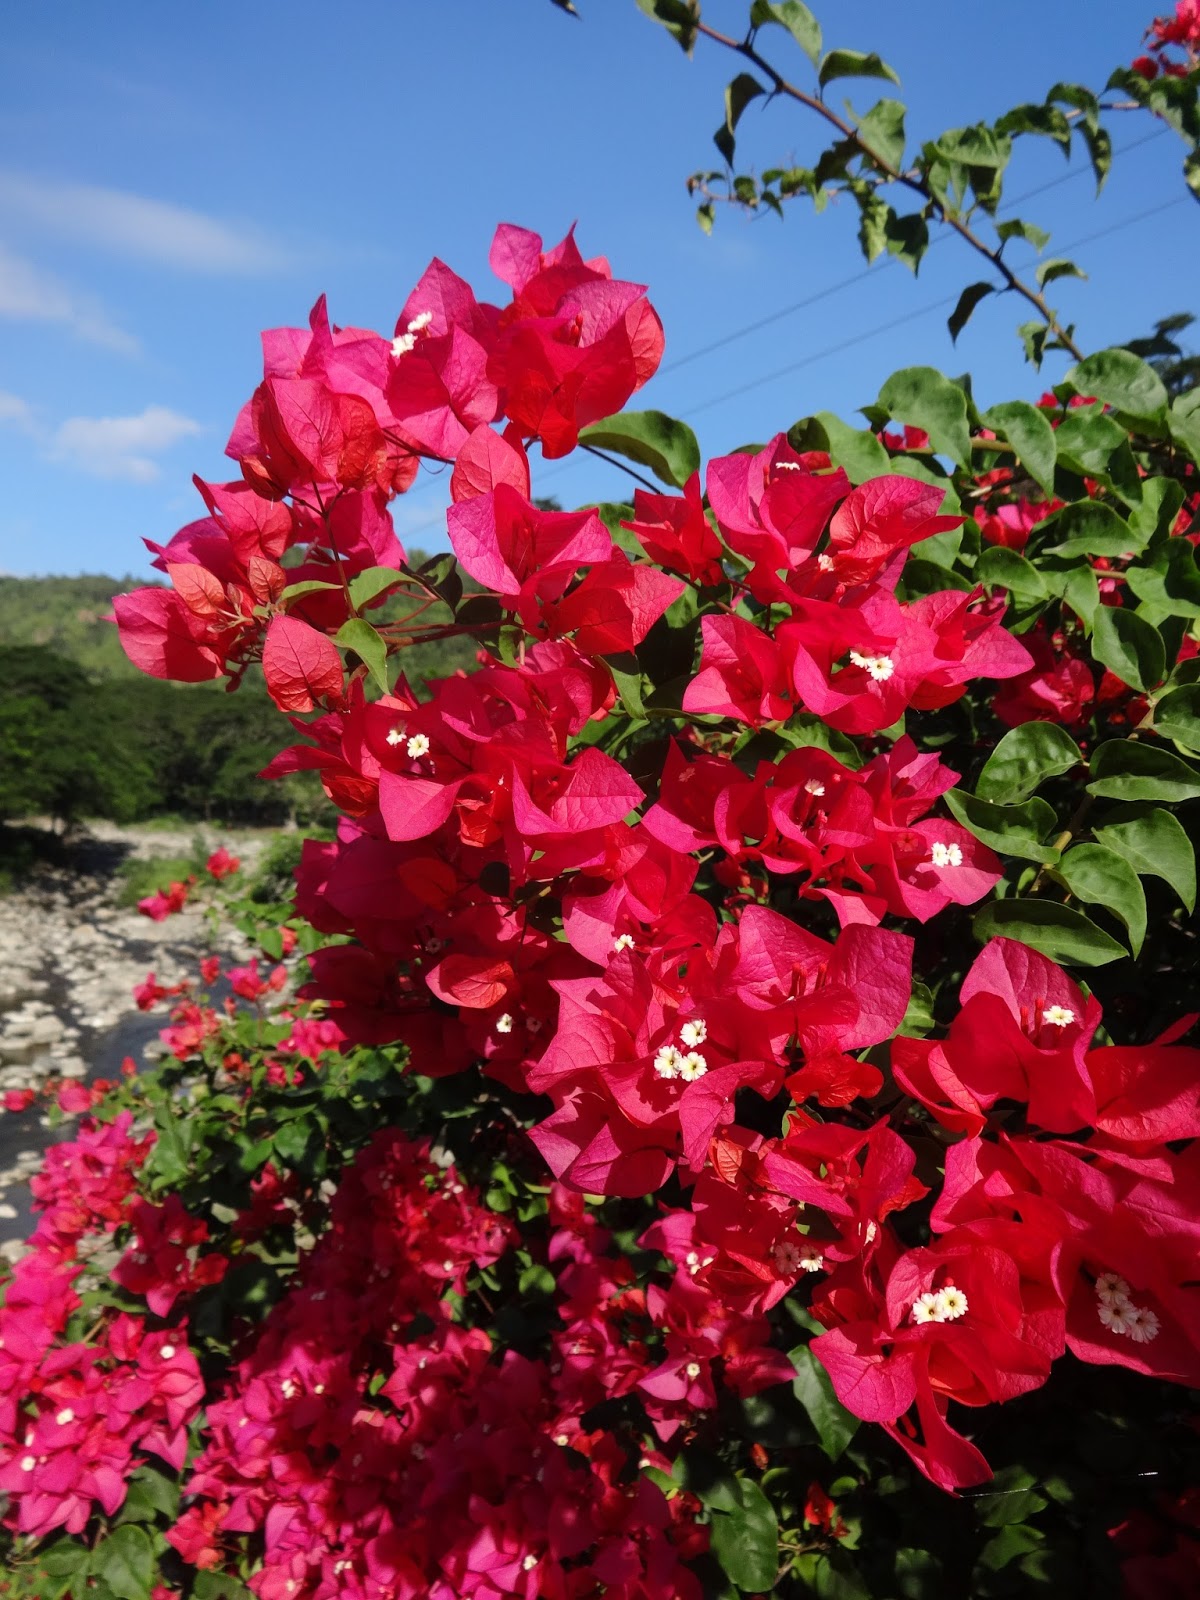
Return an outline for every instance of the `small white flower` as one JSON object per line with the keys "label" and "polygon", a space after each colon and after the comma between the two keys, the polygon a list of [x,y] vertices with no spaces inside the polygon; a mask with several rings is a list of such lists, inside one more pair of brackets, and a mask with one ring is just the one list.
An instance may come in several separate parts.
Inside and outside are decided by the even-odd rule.
{"label": "small white flower", "polygon": [[931,857],[933,865],[940,867],[959,867],[963,861],[963,855],[960,846],[954,843],[949,845],[939,842],[934,842],[931,847]]}
{"label": "small white flower", "polygon": [[416,333],[423,331],[432,323],[433,315],[431,311],[427,310],[417,314],[407,325],[407,332]]}
{"label": "small white flower", "polygon": [[807,781],[804,786],[806,792],[810,795],[818,798],[824,796],[826,792],[826,787],[823,782],[813,777]]}
{"label": "small white flower", "polygon": [[618,952],[628,949],[632,949],[635,945],[635,941],[632,935],[628,933],[623,933],[614,940],[613,946],[614,952]]}
{"label": "small white flower", "polygon": [[454,1261],[448,1259],[443,1261],[442,1266],[442,1270],[450,1275],[455,1272],[456,1265]]}
{"label": "small white flower", "polygon": [[538,1565],[538,1558],[531,1553],[523,1557],[522,1567],[525,1572],[531,1571]]}
{"label": "small white flower", "polygon": [[707,1037],[707,1027],[704,1020],[698,1018],[685,1022],[680,1031],[680,1037],[682,1042],[690,1051],[705,1043]]}
{"label": "small white flower", "polygon": [[297,1385],[290,1379],[285,1379],[281,1385],[281,1391],[284,1398],[290,1399],[297,1393]]}
{"label": "small white flower", "polygon": [[161,1359],[169,1361],[176,1355],[176,1348],[170,1344],[165,1344],[161,1347],[160,1354]]}
{"label": "small white flower", "polygon": [[1126,1300],[1119,1303],[1111,1303],[1099,1302],[1097,1308],[1099,1317],[1103,1325],[1111,1332],[1124,1335],[1129,1334],[1133,1325],[1139,1317],[1139,1311]]}
{"label": "small white flower", "polygon": [[554,1442],[561,1447],[566,1447],[569,1443],[569,1437],[565,1432],[561,1432],[554,1436]]}
{"label": "small white flower", "polygon": [[938,1295],[932,1292],[925,1292],[913,1304],[911,1313],[913,1322],[919,1324],[931,1322],[943,1322],[945,1318],[941,1300]]}
{"label": "small white flower", "polygon": [[22,1471],[28,1473],[33,1471],[37,1465],[36,1458],[30,1454],[21,1459],[20,1466]]}
{"label": "small white flower", "polygon": [[1095,1293],[1101,1302],[1107,1304],[1123,1304],[1129,1301],[1130,1287],[1127,1281],[1116,1272],[1104,1272],[1099,1275],[1095,1284]]}
{"label": "small white flower", "polygon": [[864,655],[855,650],[850,650],[850,659],[852,664],[866,670],[872,679],[879,682],[886,681],[894,674],[894,662],[888,655],[870,656]]}
{"label": "small white flower", "polygon": [[794,462],[783,460],[779,460],[774,463],[774,471],[803,471],[802,464],[798,462]]}
{"label": "small white flower", "polygon": [[693,1361],[688,1363],[685,1369],[685,1373],[688,1379],[693,1380],[697,1379],[701,1374],[701,1367],[699,1363]]}
{"label": "small white flower", "polygon": [[800,1247],[800,1267],[802,1271],[812,1273],[823,1270],[825,1265],[823,1254],[817,1247],[810,1244],[805,1244]]}
{"label": "small white flower", "polygon": [[1125,1331],[1137,1343],[1150,1343],[1160,1332],[1160,1322],[1154,1310],[1143,1307],[1131,1307],[1132,1319]]}
{"label": "small white flower", "polygon": [[430,741],[427,735],[418,733],[409,738],[406,747],[406,752],[409,758],[417,759],[426,755],[430,748]]}
{"label": "small white flower", "polygon": [[388,732],[386,736],[386,741],[390,746],[395,746],[404,741],[405,737],[404,730],[398,726],[393,726]]}
{"label": "small white flower", "polygon": [[391,345],[391,352],[394,358],[398,359],[409,352],[415,347],[416,339],[414,335],[410,333],[395,336]]}
{"label": "small white flower", "polygon": [[1042,1011],[1042,1024],[1060,1027],[1065,1027],[1075,1021],[1075,1014],[1072,1009],[1055,1004]]}
{"label": "small white flower", "polygon": [[948,1286],[940,1291],[937,1297],[941,1304],[943,1320],[956,1320],[964,1315],[968,1308],[967,1297],[961,1289],[953,1286]]}
{"label": "small white flower", "polygon": [[820,571],[826,572],[833,571],[835,564],[834,559],[827,553],[820,553],[817,558],[817,564]]}
{"label": "small white flower", "polygon": [[673,1044],[664,1044],[656,1053],[653,1064],[655,1072],[659,1077],[669,1080],[679,1077],[684,1059],[683,1053]]}
{"label": "small white flower", "polygon": [[777,1271],[783,1276],[792,1276],[801,1269],[802,1259],[800,1248],[792,1241],[784,1241],[775,1245],[772,1250],[772,1258]]}
{"label": "small white flower", "polygon": [[514,1025],[514,1019],[512,1015],[506,1012],[497,1018],[495,1026],[496,1032],[503,1035],[509,1034],[513,1031]]}
{"label": "small white flower", "polygon": [[55,1415],[55,1421],[58,1426],[65,1426],[75,1420],[75,1412],[69,1407],[65,1407]]}
{"label": "small white flower", "polygon": [[708,1070],[706,1059],[698,1051],[690,1050],[683,1058],[679,1068],[679,1076],[685,1081],[689,1083],[693,1082],[706,1074]]}

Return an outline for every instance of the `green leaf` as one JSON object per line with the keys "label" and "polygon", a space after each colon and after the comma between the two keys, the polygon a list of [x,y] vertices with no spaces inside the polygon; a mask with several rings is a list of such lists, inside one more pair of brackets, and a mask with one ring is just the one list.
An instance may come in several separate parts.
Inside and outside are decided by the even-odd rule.
{"label": "green leaf", "polygon": [[1156,687],[1166,675],[1165,646],[1161,635],[1155,627],[1127,608],[1101,605],[1096,611],[1093,620],[1092,648],[1094,656],[1125,683],[1146,692]]}
{"label": "green leaf", "polygon": [[580,429],[580,443],[614,452],[647,467],[666,483],[681,489],[700,466],[700,448],[694,432],[688,425],[656,410],[639,412],[621,412]]}
{"label": "green leaf", "polygon": [[1007,899],[989,903],[974,917],[973,930],[980,943],[995,937],[1012,938],[1031,946],[1060,964],[1099,966],[1127,956],[1124,947],[1079,911],[1054,901],[1033,899]]}
{"label": "green leaf", "polygon": [[972,1510],[977,1521],[984,1527],[1002,1527],[1019,1522],[1045,1508],[1048,1502],[1046,1498],[1037,1492],[1037,1480],[1034,1474],[1024,1467],[1014,1466],[1000,1469],[992,1480],[992,1492],[972,1496]]}
{"label": "green leaf", "polygon": [[1085,279],[1087,275],[1073,262],[1064,258],[1052,258],[1039,263],[1034,270],[1039,287],[1044,287],[1049,283],[1067,277]]}
{"label": "green leaf", "polygon": [[1189,684],[1171,690],[1154,703],[1153,728],[1160,737],[1176,741],[1192,750],[1200,750],[1200,684]]}
{"label": "green leaf", "polygon": [[898,85],[901,81],[892,68],[882,61],[878,54],[841,49],[835,49],[828,52],[820,62],[818,76],[821,87],[836,79],[850,77],[866,77],[887,79]]}
{"label": "green leaf", "polygon": [[1001,803],[1019,802],[1032,795],[1046,779],[1066,772],[1083,761],[1082,753],[1073,739],[1058,725],[1047,722],[1030,722],[1011,730],[998,743],[985,765],[976,784],[976,794],[983,799]]}
{"label": "green leaf", "polygon": [[1195,548],[1187,538],[1172,538],[1161,544],[1153,554],[1153,564],[1148,566],[1129,566],[1125,575],[1128,586],[1139,599],[1168,615],[1192,619],[1200,617],[1200,568],[1197,564]]}
{"label": "green leaf", "polygon": [[1139,741],[1118,739],[1105,742],[1096,749],[1090,760],[1091,781],[1087,784],[1088,792],[1098,796],[1131,801],[1147,800],[1176,802],[1200,797],[1200,772],[1171,752]]}
{"label": "green leaf", "polygon": [[960,466],[967,467],[970,460],[970,437],[968,425],[966,396],[962,388],[931,367],[904,368],[887,379],[879,393],[878,404],[893,418],[927,431],[934,451],[950,456]]}
{"label": "green leaf", "polygon": [[747,1479],[737,1479],[740,1502],[731,1512],[714,1512],[711,1527],[712,1550],[726,1575],[740,1590],[751,1592],[771,1591],[774,1587],[779,1565],[777,1518],[773,1507],[758,1485]]}
{"label": "green leaf", "polygon": [[947,161],[964,166],[998,170],[1006,165],[1011,155],[1011,141],[982,122],[973,126],[949,130],[939,137],[933,149]]}
{"label": "green leaf", "polygon": [[[819,412],[807,422],[818,424],[823,436],[823,445],[813,447],[827,449],[834,464],[844,468],[852,483],[856,485],[871,478],[887,474],[890,469],[888,452],[873,432],[853,428],[831,413]],[[793,436],[806,425],[798,422],[789,433],[789,440],[796,449],[806,448]]]}
{"label": "green leaf", "polygon": [[952,343],[956,343],[958,335],[966,325],[976,307],[986,296],[995,292],[995,285],[983,280],[964,287],[953,312],[948,319],[948,328],[952,339]]}
{"label": "green leaf", "polygon": [[148,1600],[153,1583],[155,1562],[153,1544],[147,1532],[139,1526],[128,1524],[115,1529],[96,1546],[93,1552],[91,1571],[93,1576],[103,1579],[116,1600]]}
{"label": "green leaf", "polygon": [[152,1468],[144,1467],[137,1471],[129,1481],[125,1501],[121,1509],[119,1522],[153,1522],[160,1515],[174,1521],[178,1514],[180,1492],[178,1484]]}
{"label": "green leaf", "polygon": [[815,66],[819,60],[822,44],[821,27],[810,10],[798,0],[754,0],[750,15],[751,24],[755,27],[773,23],[786,29]]}
{"label": "green leaf", "polygon": [[1112,348],[1089,356],[1068,371],[1063,381],[1071,385],[1078,394],[1097,398],[1133,419],[1160,421],[1165,418],[1168,402],[1167,391],[1160,377],[1147,363],[1126,349]]}
{"label": "green leaf", "polygon": [[1186,156],[1183,169],[1186,184],[1195,196],[1200,200],[1200,149],[1194,149]]}
{"label": "green leaf", "polygon": [[827,1372],[807,1344],[798,1346],[789,1352],[789,1358],[797,1370],[792,1393],[807,1414],[824,1452],[831,1461],[836,1461],[846,1450],[858,1429],[860,1421],[837,1400]]}
{"label": "green leaf", "polygon": [[1031,563],[1017,552],[1002,546],[990,546],[982,551],[976,565],[975,574],[979,582],[1008,589],[1020,599],[1034,602],[1046,599],[1049,592],[1044,578]]}
{"label": "green leaf", "polygon": [[1070,409],[1060,418],[1056,430],[1056,445],[1059,459],[1083,475],[1108,478],[1112,457],[1127,441],[1126,431],[1111,417],[1104,414],[1098,407]]}
{"label": "green leaf", "polygon": [[643,696],[643,676],[642,669],[633,653],[607,657],[609,667],[614,679],[624,708],[634,720],[646,721]]}
{"label": "green leaf", "polygon": [[1096,181],[1096,193],[1099,194],[1111,169],[1113,149],[1111,136],[1107,130],[1101,127],[1093,127],[1084,122],[1080,131],[1087,147]]}
{"label": "green leaf", "polygon": [[1053,495],[1056,454],[1055,432],[1046,416],[1039,408],[1021,400],[994,405],[982,417],[983,424],[1013,446],[1019,460],[1046,494]]}
{"label": "green leaf", "polygon": [[377,565],[360,572],[350,580],[349,586],[350,596],[355,608],[360,610],[392,588],[406,581],[404,574],[392,568]]}
{"label": "green leaf", "polygon": [[726,87],[724,96],[725,104],[725,120],[714,136],[714,141],[729,166],[733,163],[735,144],[734,134],[738,123],[747,105],[767,92],[764,88],[750,73],[739,73]]}
{"label": "green leaf", "polygon": [[1049,547],[1050,553],[1064,557],[1081,555],[1117,557],[1137,552],[1141,547],[1141,536],[1107,504],[1093,500],[1084,500],[1070,504],[1046,520],[1042,526],[1047,536],[1058,536],[1059,542]]}
{"label": "green leaf", "polygon": [[1172,529],[1184,499],[1183,485],[1176,479],[1156,477],[1145,481],[1141,502],[1131,508],[1129,516],[1130,525],[1139,536],[1142,546],[1160,542],[1164,543],[1171,538]]}
{"label": "green leaf", "polygon": [[975,836],[994,849],[1004,854],[1044,864],[1056,863],[1059,853],[1054,847],[1043,842],[1056,825],[1056,812],[1046,801],[1035,797],[1018,804],[1000,805],[954,788],[945,794],[944,799],[953,816]]}
{"label": "green leaf", "polygon": [[251,1591],[235,1577],[210,1571],[200,1571],[195,1574],[191,1591],[193,1600],[251,1600]]}
{"label": "green leaf", "polygon": [[867,112],[858,125],[859,137],[886,166],[894,171],[899,169],[903,160],[905,144],[905,106],[894,99],[884,98]]}
{"label": "green leaf", "polygon": [[677,41],[690,57],[695,43],[697,24],[701,18],[699,0],[636,0],[639,7],[647,16],[661,24]]}
{"label": "green leaf", "polygon": [[285,587],[281,593],[279,599],[280,604],[287,605],[292,601],[313,593],[324,591],[341,591],[342,585],[321,580],[306,580]]}
{"label": "green leaf", "polygon": [[1076,897],[1089,903],[1100,905],[1114,914],[1127,928],[1133,955],[1139,954],[1146,933],[1146,905],[1144,892],[1135,870],[1122,856],[1100,844],[1084,843],[1069,850],[1055,869]]}
{"label": "green leaf", "polygon": [[1097,841],[1124,858],[1138,874],[1159,877],[1173,888],[1189,913],[1194,912],[1196,900],[1196,872],[1194,848],[1188,835],[1176,816],[1162,808],[1136,807],[1122,812],[1113,821],[1093,829]]}
{"label": "green leaf", "polygon": [[1026,103],[1013,108],[998,119],[995,126],[999,133],[1011,136],[1032,135],[1053,138],[1069,156],[1071,140],[1071,126],[1065,114],[1052,104]]}
{"label": "green leaf", "polygon": [[1033,224],[1015,218],[998,221],[995,225],[996,231],[1001,241],[1005,242],[1012,238],[1021,238],[1032,245],[1040,252],[1050,240],[1050,234]]}
{"label": "green leaf", "polygon": [[371,625],[361,618],[351,618],[339,629],[334,642],[341,648],[354,651],[366,666],[372,678],[385,694],[390,692],[387,670],[387,646],[383,638]]}

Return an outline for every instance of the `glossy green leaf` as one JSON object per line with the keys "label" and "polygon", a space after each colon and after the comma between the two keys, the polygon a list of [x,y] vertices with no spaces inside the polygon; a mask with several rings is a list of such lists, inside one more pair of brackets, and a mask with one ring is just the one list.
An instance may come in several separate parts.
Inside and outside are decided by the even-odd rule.
{"label": "glossy green leaf", "polygon": [[1045,841],[1056,825],[1056,812],[1045,800],[1035,797],[1018,804],[1000,805],[958,789],[952,789],[943,797],[953,816],[977,838],[999,853],[1043,864],[1055,863],[1059,852]]}
{"label": "glossy green leaf", "polygon": [[999,742],[986,763],[976,784],[976,794],[983,799],[1006,804],[1022,801],[1031,796],[1046,779],[1066,772],[1083,761],[1082,753],[1073,739],[1057,724],[1039,721],[1026,723],[1008,732]]}
{"label": "glossy green leaf", "polygon": [[97,1544],[93,1552],[91,1570],[93,1576],[102,1579],[116,1600],[148,1600],[154,1580],[155,1557],[152,1542],[147,1532],[140,1526],[128,1524],[113,1530]]}
{"label": "glossy green leaf", "polygon": [[[818,424],[823,432],[824,444],[834,464],[843,467],[852,483],[856,485],[870,478],[887,474],[890,469],[890,460],[886,449],[872,432],[853,428],[831,413],[819,412],[810,420]],[[805,448],[792,437],[802,425],[798,424],[788,435],[797,449]]]}
{"label": "glossy green leaf", "polygon": [[1137,740],[1110,740],[1100,745],[1091,756],[1088,792],[1098,796],[1134,801],[1144,800],[1177,802],[1200,797],[1200,772],[1171,751]]}
{"label": "glossy green leaf", "polygon": [[1013,401],[992,406],[982,417],[983,424],[1013,446],[1019,460],[1046,494],[1053,494],[1056,457],[1055,432],[1043,411],[1027,402]]}
{"label": "glossy green leaf", "polygon": [[1016,237],[1023,239],[1039,251],[1049,242],[1050,234],[1035,225],[1022,220],[1013,218],[997,221],[995,225],[997,234],[1003,242]]}
{"label": "glossy green leaf", "polygon": [[1081,555],[1116,557],[1136,553],[1144,542],[1136,531],[1108,505],[1099,501],[1085,500],[1072,503],[1046,521],[1044,528],[1046,536],[1056,541],[1048,547],[1050,553],[1065,557]]}
{"label": "glossy green leaf", "polygon": [[1056,901],[1035,899],[1006,899],[989,903],[974,917],[973,928],[976,938],[983,942],[995,937],[1013,938],[1031,946],[1060,964],[1091,966],[1104,965],[1128,955],[1124,947],[1080,912]]}
{"label": "glossy green leaf", "polygon": [[1068,277],[1083,279],[1087,276],[1077,264],[1065,258],[1052,258],[1041,262],[1035,267],[1035,276],[1039,286],[1043,288],[1049,283]]}
{"label": "glossy green leaf", "polygon": [[1077,898],[1104,907],[1126,926],[1133,955],[1139,954],[1146,933],[1146,905],[1144,892],[1135,870],[1121,855],[1100,844],[1083,843],[1071,848],[1059,862],[1056,871]]}
{"label": "glossy green leaf", "polygon": [[1200,684],[1188,684],[1171,690],[1155,702],[1153,716],[1154,731],[1163,738],[1179,742],[1192,750],[1200,750]]}
{"label": "glossy green leaf", "polygon": [[979,281],[965,287],[961,293],[954,310],[948,319],[948,329],[951,335],[952,343],[956,343],[958,335],[966,325],[978,304],[987,296],[995,292],[997,286],[985,281]]}
{"label": "glossy green leaf", "polygon": [[859,1420],[838,1401],[828,1374],[808,1345],[800,1345],[789,1352],[789,1358],[796,1369],[793,1391],[796,1399],[807,1414],[815,1430],[823,1451],[831,1461],[836,1461],[848,1447],[859,1427]]}
{"label": "glossy green leaf", "polygon": [[1164,542],[1171,538],[1174,524],[1184,500],[1184,486],[1174,478],[1152,477],[1145,481],[1141,501],[1130,509],[1128,522],[1138,536],[1142,548],[1157,542]]}
{"label": "glossy green leaf", "polygon": [[1138,874],[1155,876],[1166,882],[1177,894],[1189,913],[1196,909],[1196,871],[1194,847],[1182,825],[1174,814],[1162,808],[1143,806],[1128,809],[1106,824],[1092,829],[1097,841],[1124,858]]}
{"label": "glossy green leaf", "polygon": [[700,466],[700,448],[694,432],[688,425],[657,410],[639,412],[622,412],[601,420],[580,430],[580,443],[607,450],[648,467],[664,482],[681,489]]}
{"label": "glossy green leaf", "polygon": [[1011,140],[986,124],[981,123],[971,126],[947,131],[938,138],[934,148],[946,161],[964,166],[997,170],[1005,167],[1011,155]]}
{"label": "glossy green leaf", "polygon": [[1097,659],[1125,683],[1146,693],[1156,687],[1164,678],[1166,671],[1165,646],[1159,630],[1126,607],[1102,606],[1097,608],[1093,618],[1092,650]]}
{"label": "glossy green leaf", "polygon": [[1152,552],[1149,564],[1131,566],[1125,570],[1127,585],[1138,598],[1165,614],[1189,619],[1200,618],[1200,567],[1197,563],[1195,547],[1186,538],[1174,538],[1165,542]]}
{"label": "glossy green leaf", "polygon": [[1049,593],[1045,580],[1031,562],[1014,550],[1001,546],[989,545],[982,551],[976,564],[975,574],[979,582],[1009,590],[1020,600],[1034,602],[1046,599]]}
{"label": "glossy green leaf", "polygon": [[332,591],[341,592],[342,586],[337,583],[333,583],[320,580],[307,580],[286,586],[279,596],[280,603],[284,605],[313,593],[325,591]]}
{"label": "glossy green leaf", "polygon": [[928,432],[933,450],[950,456],[959,466],[967,466],[970,460],[970,437],[968,425],[966,396],[962,388],[931,367],[918,366],[904,369],[892,375],[883,385],[877,403],[893,418]]}
{"label": "glossy green leaf", "polygon": [[1160,420],[1165,416],[1168,400],[1167,391],[1161,379],[1151,366],[1127,349],[1113,348],[1090,355],[1068,371],[1064,380],[1081,395],[1093,396],[1132,418]]}
{"label": "glossy green leaf", "polygon": [[1059,459],[1081,474],[1093,477],[1108,477],[1113,455],[1128,443],[1126,431],[1111,417],[1106,415],[1097,407],[1069,409],[1059,420],[1056,430],[1056,446]]}
{"label": "glossy green leaf", "polygon": [[828,52],[820,62],[818,76],[821,87],[836,79],[851,77],[866,77],[887,79],[898,85],[900,81],[896,73],[874,53],[863,53],[851,50],[835,49]]}
{"label": "glossy green leaf", "polygon": [[822,33],[819,23],[807,6],[796,0],[754,0],[749,19],[755,27],[773,23],[786,29],[815,66],[819,60],[822,44]]}
{"label": "glossy green leaf", "polygon": [[711,1525],[711,1540],[713,1553],[728,1578],[743,1592],[771,1591],[774,1587],[779,1565],[779,1532],[775,1510],[759,1486],[749,1479],[739,1478],[737,1482],[740,1503],[731,1510],[714,1512]]}
{"label": "glossy green leaf", "polygon": [[714,141],[727,163],[732,165],[735,148],[735,130],[745,109],[754,99],[764,95],[767,90],[749,73],[740,73],[725,88],[725,120],[714,136]]}
{"label": "glossy green leaf", "polygon": [[339,629],[334,642],[341,648],[354,651],[366,666],[373,680],[387,694],[390,690],[387,671],[387,646],[383,638],[371,625],[361,618],[351,618]]}
{"label": "glossy green leaf", "polygon": [[405,575],[392,568],[376,566],[364,570],[351,579],[349,585],[351,599],[355,607],[360,610],[391,589],[405,582]]}

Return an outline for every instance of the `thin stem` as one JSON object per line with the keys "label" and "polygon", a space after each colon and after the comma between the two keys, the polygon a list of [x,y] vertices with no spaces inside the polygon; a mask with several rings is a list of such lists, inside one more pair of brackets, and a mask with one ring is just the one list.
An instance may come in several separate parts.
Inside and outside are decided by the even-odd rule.
{"label": "thin stem", "polygon": [[580,441],[581,447],[590,454],[623,471],[653,493],[660,494],[664,492],[662,485],[657,484],[644,477],[619,459],[610,455],[596,447]]}
{"label": "thin stem", "polygon": [[900,184],[918,194],[934,211],[938,219],[953,230],[972,248],[987,259],[1009,288],[1025,298],[1066,350],[1077,360],[1083,359],[1081,350],[1063,328],[1042,294],[1022,281],[1005,262],[999,249],[993,249],[966,223],[952,214],[931,190],[927,180],[901,170],[885,160],[864,142],[856,129],[819,98],[790,83],[758,52],[750,40],[740,42],[700,21],[696,26],[699,33],[749,60],[771,80],[774,94],[783,94],[817,113],[872,162],[889,180]]}

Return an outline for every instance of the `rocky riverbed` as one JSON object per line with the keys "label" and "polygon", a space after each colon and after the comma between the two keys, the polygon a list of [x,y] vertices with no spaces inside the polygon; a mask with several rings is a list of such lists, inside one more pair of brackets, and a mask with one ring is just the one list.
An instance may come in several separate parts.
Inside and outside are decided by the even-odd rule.
{"label": "rocky riverbed", "polygon": [[[0,897],[0,1091],[41,1087],[51,1078],[88,1080],[116,1075],[125,1054],[139,1058],[156,1039],[162,1015],[138,1013],[130,991],[151,969],[164,985],[194,976],[197,958],[214,948],[239,961],[251,953],[234,929],[222,930],[216,947],[206,910],[194,903],[159,924],[118,903],[124,881],[117,870],[125,859],[186,856],[199,835],[209,850],[227,842],[250,871],[273,836],[269,833],[229,836],[200,826],[179,832],[96,823],[72,846],[65,864],[38,868],[13,893]],[[38,1102],[24,1112],[0,1114],[0,1253],[12,1257],[29,1231],[28,1181],[51,1141],[69,1135],[72,1120],[55,1130]]]}

